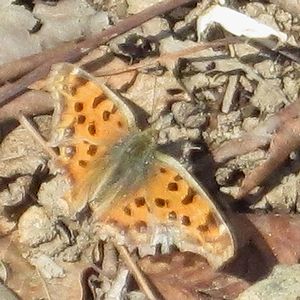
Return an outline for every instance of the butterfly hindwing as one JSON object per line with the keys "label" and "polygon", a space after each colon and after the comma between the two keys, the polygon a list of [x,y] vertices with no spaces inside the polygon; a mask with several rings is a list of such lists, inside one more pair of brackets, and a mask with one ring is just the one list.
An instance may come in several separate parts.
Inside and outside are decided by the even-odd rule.
{"label": "butterfly hindwing", "polygon": [[[181,250],[186,250],[203,255],[212,265],[217,267],[221,265],[233,256],[235,247],[233,237],[223,217],[208,195],[194,178],[172,157],[158,153],[157,156],[158,160],[154,163],[144,184],[116,201],[116,205],[99,217],[99,227],[122,240],[125,236],[125,241],[134,248],[150,245],[154,246],[158,241],[176,245]],[[165,239],[161,240],[161,235],[165,235]],[[115,232],[123,232],[121,236]]]}

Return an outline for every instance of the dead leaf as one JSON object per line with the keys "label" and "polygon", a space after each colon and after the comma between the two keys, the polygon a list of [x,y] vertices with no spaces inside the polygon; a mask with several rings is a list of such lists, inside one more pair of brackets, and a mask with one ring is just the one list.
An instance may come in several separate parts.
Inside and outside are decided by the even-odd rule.
{"label": "dead leaf", "polygon": [[286,264],[296,264],[300,257],[300,218],[297,216],[266,214],[252,214],[246,215],[238,214],[231,217],[233,228],[236,232],[237,238],[240,246],[236,257],[227,265],[222,270],[214,271],[201,256],[193,254],[189,252],[175,252],[171,254],[142,258],[139,262],[140,266],[165,299],[224,299],[234,299],[243,291],[253,283],[268,276],[272,269],[277,263]]}
{"label": "dead leaf", "polygon": [[4,237],[0,239],[0,255],[1,259],[8,267],[10,272],[6,283],[8,287],[16,293],[22,299],[30,300],[33,299],[80,299],[82,291],[81,292],[80,277],[81,272],[89,263],[83,260],[76,262],[69,263],[63,262],[57,262],[64,272],[64,276],[60,278],[50,278],[52,279],[43,278],[40,272],[36,269],[23,257],[25,252],[21,245],[18,242],[18,236],[16,231],[14,234],[9,237]]}
{"label": "dead leaf", "polygon": [[149,277],[162,295],[166,300],[170,299],[174,300],[178,299],[204,299],[233,298],[249,286],[249,285],[245,280],[220,272],[215,271],[209,266],[205,260],[198,255],[188,252],[181,253],[177,252],[172,254],[164,255],[157,257],[147,257],[140,260],[139,264],[142,269]]}

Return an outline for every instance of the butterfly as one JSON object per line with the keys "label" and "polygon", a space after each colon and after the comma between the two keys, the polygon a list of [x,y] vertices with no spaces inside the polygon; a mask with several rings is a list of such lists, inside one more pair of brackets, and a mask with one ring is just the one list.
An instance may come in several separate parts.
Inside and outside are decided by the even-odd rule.
{"label": "butterfly", "polygon": [[219,267],[233,257],[236,248],[233,235],[220,210],[197,180],[174,158],[158,151],[157,146],[158,131],[152,127],[142,130],[138,127],[135,114],[126,102],[111,89],[83,70],[73,65],[63,63],[54,66],[48,80],[48,87],[56,100],[50,144],[58,148],[59,152],[57,164],[67,177],[71,187],[64,197],[73,213],[79,211],[88,203],[92,207],[94,220],[97,225],[99,238],[113,238],[119,243],[125,244],[129,249],[153,247],[160,243],[166,248],[174,244],[182,251],[192,251],[205,257],[212,266]]}

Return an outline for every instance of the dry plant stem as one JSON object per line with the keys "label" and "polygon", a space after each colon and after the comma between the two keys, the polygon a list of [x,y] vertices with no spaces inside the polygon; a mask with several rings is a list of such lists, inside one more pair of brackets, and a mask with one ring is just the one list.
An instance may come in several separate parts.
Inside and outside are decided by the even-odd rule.
{"label": "dry plant stem", "polygon": [[236,198],[241,198],[248,194],[252,189],[259,185],[282,163],[286,160],[290,153],[298,148],[300,144],[300,97],[297,101],[287,106],[276,114],[272,116],[261,124],[250,133],[245,133],[239,138],[226,142],[213,152],[213,155],[216,162],[224,162],[235,156],[244,154],[257,149],[258,148],[270,144],[268,157],[264,163],[260,165],[247,175],[243,181],[239,192]]}
{"label": "dry plant stem", "polygon": [[[12,62],[6,63],[0,66],[0,85],[4,83],[9,80],[17,78],[37,67],[46,61],[50,60],[57,56],[58,52],[56,48],[52,49],[49,49],[37,54],[21,58]],[[60,48],[60,52],[64,52],[77,44],[74,42],[63,44]]]}
{"label": "dry plant stem", "polygon": [[265,146],[271,142],[273,134],[282,127],[290,123],[294,119],[300,117],[300,99],[291,104],[287,106],[277,113],[266,120],[260,124],[251,132],[244,133],[241,137],[227,141],[219,147],[213,151],[213,155],[216,162],[222,163],[236,156],[241,155]]}
{"label": "dry plant stem", "polygon": [[206,42],[200,43],[196,46],[188,48],[178,51],[164,54],[156,58],[150,58],[138,63],[131,66],[115,69],[111,69],[108,73],[108,71],[103,72],[99,71],[94,72],[94,76],[106,76],[115,75],[128,72],[135,70],[148,68],[160,64],[164,65],[170,61],[172,62],[180,58],[194,55],[198,52],[208,48],[224,46],[234,43],[242,43],[241,39],[235,38],[225,38],[227,39],[222,39],[211,42]]}
{"label": "dry plant stem", "polygon": [[28,131],[37,142],[38,144],[42,146],[44,150],[48,153],[51,158],[55,160],[57,157],[57,153],[50,147],[49,147],[47,143],[40,134],[30,122],[23,114],[19,114],[18,120],[21,125],[26,129],[28,130]]}
{"label": "dry plant stem", "polygon": [[276,169],[287,159],[290,153],[298,148],[300,144],[300,119],[298,118],[293,120],[292,120],[277,132],[270,145],[269,155],[267,159],[264,163],[260,165],[247,175],[243,181],[241,187],[237,196],[237,198],[241,198],[248,194],[251,190],[260,184]]}
{"label": "dry plant stem", "polygon": [[119,254],[134,277],[138,284],[149,300],[157,300],[157,298],[154,294],[149,285],[147,280],[140,269],[135,262],[134,262],[129,253],[125,247],[116,243],[114,243],[115,246],[119,253]]}
{"label": "dry plant stem", "polygon": [[[33,116],[41,114],[49,113],[53,108],[53,99],[50,94],[45,92],[39,91],[29,91],[14,99],[15,100],[4,105],[0,110],[0,122],[6,121],[8,120],[17,118],[19,112],[22,111],[23,114],[27,116]],[[216,41],[212,42],[202,43],[194,47],[189,48],[179,51],[171,53],[165,54],[157,58],[152,58],[140,63],[127,67],[119,69],[113,69],[108,72],[94,72],[94,75],[99,76],[103,76],[114,75],[123,73],[138,69],[141,69],[149,67],[154,66],[158,63],[162,64],[166,64],[168,62],[176,60],[181,57],[185,57],[190,55],[194,55],[199,51],[212,47],[217,47],[226,45],[233,42],[237,43],[241,40],[233,39],[223,39]],[[0,69],[1,72],[1,66]]]}
{"label": "dry plant stem", "polygon": [[[73,62],[79,59],[90,51],[116,37],[138,26],[154,17],[167,12],[175,8],[194,1],[196,0],[170,0],[168,1],[164,1],[150,7],[135,15],[133,15],[121,21],[117,24],[76,44],[75,46],[71,45],[62,51],[61,50],[61,46],[57,47],[57,53],[52,53],[53,57],[35,69],[36,65],[31,69],[28,65],[25,69],[29,70],[34,70],[30,73],[29,73],[9,86],[4,86],[0,91],[0,105],[2,105],[17,95],[24,92],[27,87],[34,82],[41,79],[47,75],[52,64],[65,61]],[[24,65],[26,59],[24,57],[23,63]],[[17,74],[11,74],[12,78]]]}
{"label": "dry plant stem", "polygon": [[17,119],[20,112],[27,116],[32,116],[50,113],[53,109],[54,105],[54,100],[49,93],[41,91],[29,91],[14,99],[16,100],[12,101],[14,102],[9,102],[0,109],[0,123],[10,120]]}
{"label": "dry plant stem", "polygon": [[40,279],[42,284],[48,300],[52,300],[52,298],[49,292],[46,281],[45,280],[42,276],[39,270],[37,268],[36,270],[38,275]]}

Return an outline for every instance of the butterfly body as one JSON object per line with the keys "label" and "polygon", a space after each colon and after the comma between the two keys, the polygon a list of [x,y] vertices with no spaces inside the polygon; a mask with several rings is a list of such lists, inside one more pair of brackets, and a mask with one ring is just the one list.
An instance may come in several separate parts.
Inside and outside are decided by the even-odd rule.
{"label": "butterfly body", "polygon": [[156,150],[156,132],[150,128],[148,130],[135,132],[131,135],[127,136],[114,146],[111,149],[110,153],[106,155],[98,163],[97,160],[92,168],[93,176],[91,173],[91,178],[96,177],[100,174],[102,174],[101,178],[98,178],[97,183],[97,187],[95,188],[94,195],[89,197],[90,201],[95,203],[98,207],[98,211],[104,211],[104,208],[100,205],[103,203],[107,206],[114,202],[116,198],[118,199],[142,184],[147,177],[154,161]]}
{"label": "butterfly body", "polygon": [[235,252],[235,244],[233,236],[221,211],[196,179],[175,159],[157,151],[157,131],[151,128],[141,131],[137,126],[134,114],[125,102],[107,87],[85,72],[69,64],[61,64],[54,67],[48,83],[57,102],[53,119],[52,144],[58,146],[60,154],[58,161],[61,169],[70,180],[71,187],[65,198],[69,204],[71,211],[76,212],[89,203],[92,209],[99,236],[103,238],[114,238],[117,242],[125,244],[131,249],[137,248],[141,249],[149,247],[153,250],[159,242],[167,249],[173,243],[182,251],[191,251],[205,256],[212,265],[218,267],[231,258]]}

